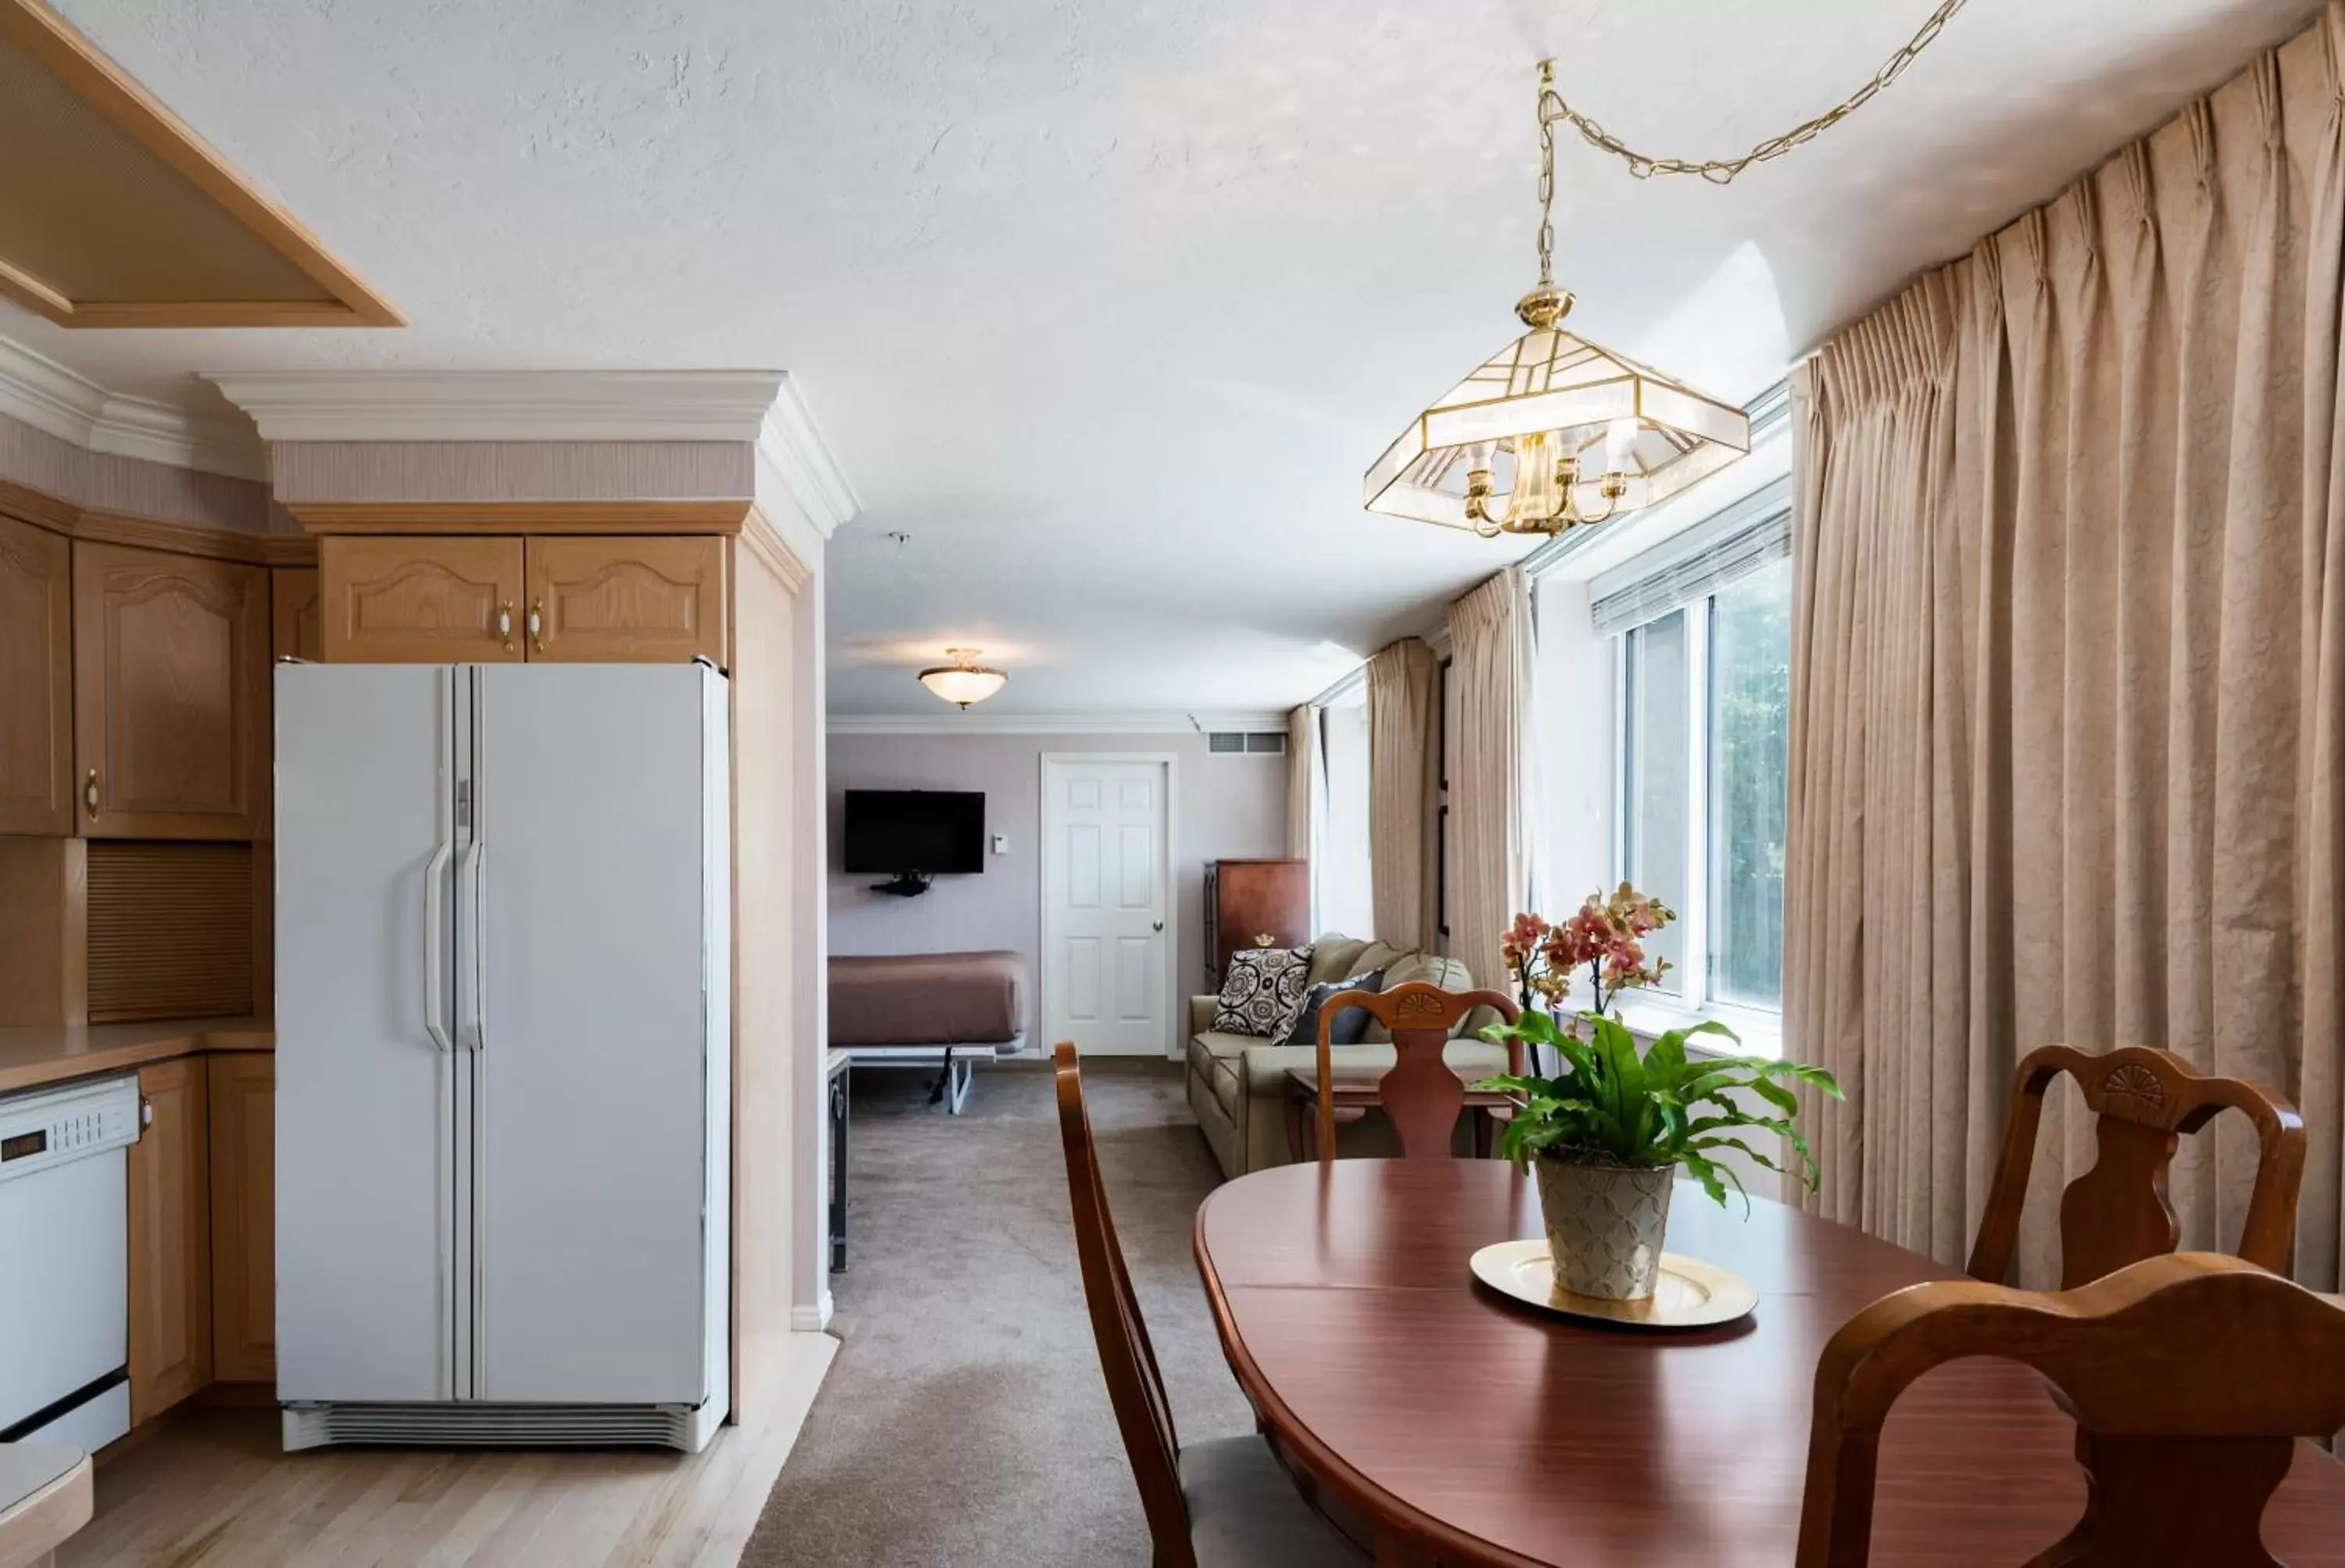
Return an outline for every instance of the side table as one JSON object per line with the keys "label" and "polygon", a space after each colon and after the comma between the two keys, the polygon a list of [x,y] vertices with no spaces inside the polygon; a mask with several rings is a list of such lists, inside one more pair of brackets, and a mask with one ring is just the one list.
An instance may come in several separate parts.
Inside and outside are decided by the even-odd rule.
{"label": "side table", "polygon": [[[1318,1073],[1315,1065],[1287,1069],[1285,1109],[1290,1152],[1297,1162],[1316,1159]],[[1378,1067],[1349,1067],[1337,1064],[1331,1073],[1331,1094],[1337,1125],[1358,1121],[1370,1110],[1381,1108],[1381,1085],[1385,1069]],[[1473,1124],[1475,1156],[1487,1159],[1494,1151],[1496,1125],[1511,1118],[1512,1102],[1505,1093],[1465,1088],[1464,1109]]]}

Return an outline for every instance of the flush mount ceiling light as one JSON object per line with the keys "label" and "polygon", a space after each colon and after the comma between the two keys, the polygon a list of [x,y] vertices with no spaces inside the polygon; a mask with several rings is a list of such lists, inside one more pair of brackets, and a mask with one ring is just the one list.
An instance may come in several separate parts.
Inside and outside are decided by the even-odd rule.
{"label": "flush mount ceiling light", "polygon": [[946,654],[955,663],[922,670],[916,678],[938,697],[957,704],[963,710],[998,693],[1007,682],[1007,675],[1000,670],[977,665],[974,661],[982,649],[948,647]]}
{"label": "flush mount ceiling light", "polygon": [[1541,152],[1538,282],[1515,307],[1528,331],[1478,367],[1412,421],[1364,476],[1364,504],[1371,511],[1497,536],[1502,534],[1555,535],[1664,501],[1748,453],[1749,423],[1742,410],[1559,327],[1574,299],[1552,281],[1555,125],[1568,122],[1592,145],[1624,160],[1637,177],[1691,173],[1719,185],[1811,139],[1868,101],[1928,46],[1964,0],[1943,0],[1922,28],[1864,87],[1831,110],[1734,159],[1683,160],[1635,153],[1556,94],[1551,60],[1540,62],[1538,114]]}

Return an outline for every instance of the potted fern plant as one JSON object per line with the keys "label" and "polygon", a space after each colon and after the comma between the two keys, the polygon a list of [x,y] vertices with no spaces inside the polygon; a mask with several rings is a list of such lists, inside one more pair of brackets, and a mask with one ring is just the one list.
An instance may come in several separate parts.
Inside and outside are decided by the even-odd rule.
{"label": "potted fern plant", "polygon": [[[1494,1041],[1519,1038],[1532,1064],[1558,1061],[1558,1074],[1500,1075],[1477,1085],[1516,1095],[1518,1108],[1504,1132],[1503,1154],[1536,1179],[1557,1285],[1571,1293],[1611,1300],[1641,1300],[1654,1294],[1676,1173],[1680,1166],[1721,1205],[1740,1180],[1720,1156],[1730,1149],[1813,1186],[1820,1168],[1794,1120],[1798,1106],[1789,1081],[1806,1082],[1837,1099],[1842,1093],[1830,1073],[1787,1061],[1694,1055],[1687,1041],[1699,1033],[1738,1038],[1723,1023],[1706,1022],[1663,1033],[1641,1054],[1631,1033],[1609,1012],[1622,991],[1652,984],[1669,967],[1646,956],[1642,939],[1670,923],[1672,911],[1624,882],[1609,898],[1596,894],[1560,927],[1528,913],[1517,917],[1503,949],[1525,1005],[1519,1020],[1484,1031]],[[1558,1016],[1582,966],[1593,1003],[1575,1016]],[[1745,1140],[1746,1132],[1781,1138],[1788,1163]]]}

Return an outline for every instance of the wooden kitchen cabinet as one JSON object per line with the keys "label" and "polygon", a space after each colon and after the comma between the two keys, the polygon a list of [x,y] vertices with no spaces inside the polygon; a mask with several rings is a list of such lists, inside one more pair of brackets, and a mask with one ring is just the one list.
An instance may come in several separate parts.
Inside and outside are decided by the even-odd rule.
{"label": "wooden kitchen cabinet", "polygon": [[335,535],[320,541],[322,657],[331,662],[492,663],[523,658],[520,605],[524,590],[523,544],[520,537],[401,536]]}
{"label": "wooden kitchen cabinet", "polygon": [[213,1375],[221,1381],[273,1382],[276,1369],[274,1333],[274,1061],[268,1053],[223,1053],[208,1057]]}
{"label": "wooden kitchen cabinet", "polygon": [[213,1362],[209,1135],[206,1059],[192,1055],[155,1064],[138,1072],[144,1125],[128,1156],[128,1257],[130,1420],[135,1427],[172,1407],[211,1381]]}
{"label": "wooden kitchen cabinet", "polygon": [[324,659],[319,568],[311,567],[284,567],[271,570],[271,660],[289,657],[316,661]]}
{"label": "wooden kitchen cabinet", "polygon": [[270,589],[265,567],[76,540],[73,555],[73,676],[78,827],[88,837],[250,840],[266,809]]}
{"label": "wooden kitchen cabinet", "polygon": [[662,536],[535,536],[526,541],[528,658],[533,661],[604,662],[680,662],[700,656],[726,664],[726,553],[721,536],[665,535]]}
{"label": "wooden kitchen cabinet", "polygon": [[72,668],[72,551],[66,537],[8,517],[0,517],[0,834],[70,836],[74,831]]}

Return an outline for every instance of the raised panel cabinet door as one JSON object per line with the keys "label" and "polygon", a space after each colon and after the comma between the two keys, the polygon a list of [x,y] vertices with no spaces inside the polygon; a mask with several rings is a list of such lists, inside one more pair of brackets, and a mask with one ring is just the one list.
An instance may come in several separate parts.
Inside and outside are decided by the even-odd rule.
{"label": "raised panel cabinet door", "polygon": [[320,542],[323,658],[335,663],[495,663],[523,659],[520,606],[523,585],[523,543],[519,537],[429,536],[423,537],[330,536]]}
{"label": "raised panel cabinet door", "polygon": [[212,1356],[208,1079],[203,1057],[182,1057],[147,1066],[138,1074],[144,1126],[129,1151],[129,1368],[132,1425],[156,1417],[211,1381]]}
{"label": "raised panel cabinet door", "polygon": [[85,836],[232,840],[254,838],[267,806],[269,585],[265,567],[88,542],[73,546],[77,823]]}
{"label": "raised panel cabinet door", "polygon": [[0,517],[0,834],[70,836],[74,831],[71,609],[71,546],[66,537],[11,518]]}
{"label": "raised panel cabinet door", "polygon": [[312,567],[283,567],[271,570],[271,658],[291,657],[320,662],[324,657],[319,568]]}
{"label": "raised panel cabinet door", "polygon": [[211,1256],[213,1375],[219,1381],[274,1382],[276,1369],[274,1322],[274,1166],[275,1073],[273,1057],[266,1052],[217,1054],[208,1058],[208,1086],[210,1140]]}
{"label": "raised panel cabinet door", "polygon": [[726,551],[720,536],[532,537],[527,545],[528,600],[524,621],[530,660],[561,662],[682,662],[700,655],[725,665]]}

